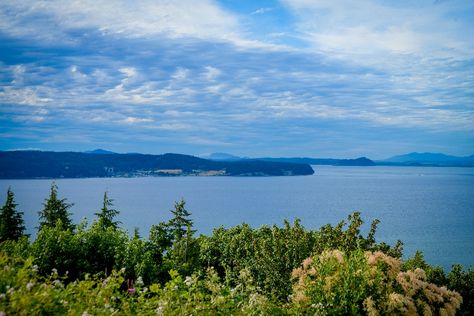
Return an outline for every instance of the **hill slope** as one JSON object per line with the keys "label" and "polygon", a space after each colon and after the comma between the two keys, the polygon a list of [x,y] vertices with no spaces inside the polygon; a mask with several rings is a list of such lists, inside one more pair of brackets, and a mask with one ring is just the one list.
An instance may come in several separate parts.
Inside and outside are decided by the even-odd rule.
{"label": "hill slope", "polygon": [[74,152],[13,151],[0,151],[0,178],[67,178],[153,176],[201,175],[206,176],[217,175],[240,176],[271,176],[294,175],[309,175],[314,173],[313,169],[307,164],[297,164],[278,162],[270,162],[254,160],[237,161],[233,162],[225,161],[212,161],[187,155],[175,154],[154,155],[136,154],[93,154]]}

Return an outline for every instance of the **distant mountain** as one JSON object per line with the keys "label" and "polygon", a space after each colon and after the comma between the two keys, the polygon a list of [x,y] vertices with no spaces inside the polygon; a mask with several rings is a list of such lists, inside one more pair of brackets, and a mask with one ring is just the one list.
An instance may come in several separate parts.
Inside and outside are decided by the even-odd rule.
{"label": "distant mountain", "polygon": [[87,151],[84,153],[91,154],[117,154],[114,152],[101,149],[96,149],[91,151]]}
{"label": "distant mountain", "polygon": [[448,155],[440,153],[423,153],[413,152],[407,154],[395,156],[382,161],[377,161],[377,164],[414,165],[421,165],[444,166],[474,166],[474,155],[464,157],[460,157]]}
{"label": "distant mountain", "polygon": [[354,159],[342,159],[320,158],[300,158],[296,157],[294,158],[261,158],[261,160],[278,162],[299,163],[303,163],[313,165],[324,165],[345,166],[376,166],[375,162],[365,157],[362,157]]}
{"label": "distant mountain", "polygon": [[0,178],[6,179],[23,178],[75,178],[98,177],[124,177],[147,176],[172,176],[189,175],[212,176],[220,175],[233,176],[272,176],[295,175],[309,175],[315,173],[309,164],[299,164],[253,160],[231,161],[213,161],[187,155],[173,154],[154,155],[136,154],[97,154],[73,152],[14,151],[0,151]]}
{"label": "distant mountain", "polygon": [[201,155],[200,158],[212,160],[217,161],[235,161],[239,160],[248,159],[236,156],[226,153],[212,153],[210,154]]}

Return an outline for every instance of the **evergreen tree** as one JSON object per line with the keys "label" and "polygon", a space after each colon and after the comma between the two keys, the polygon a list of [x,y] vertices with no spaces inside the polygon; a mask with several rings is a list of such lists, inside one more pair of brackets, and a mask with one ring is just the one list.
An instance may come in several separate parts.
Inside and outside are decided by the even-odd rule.
{"label": "evergreen tree", "polygon": [[191,214],[185,209],[185,200],[180,201],[175,203],[174,209],[172,210],[173,218],[167,223],[169,236],[171,236],[172,242],[172,246],[166,254],[166,262],[180,273],[187,275],[191,274],[197,265],[199,254],[199,247],[197,241],[194,237],[195,230],[192,229],[193,225],[193,222],[190,218]]}
{"label": "evergreen tree", "polygon": [[0,242],[7,240],[17,240],[24,235],[25,228],[24,223],[23,216],[23,212],[16,210],[17,205],[14,200],[14,194],[9,187],[7,194],[7,198],[5,204],[0,211]]}
{"label": "evergreen tree", "polygon": [[119,213],[120,212],[110,207],[114,206],[113,205],[113,200],[108,197],[108,195],[107,190],[104,194],[103,202],[103,206],[100,213],[96,213],[94,214],[98,216],[98,225],[105,230],[109,227],[113,227],[114,229],[118,229],[117,228],[120,223],[121,222],[115,221],[114,220],[114,219]]}
{"label": "evergreen tree", "polygon": [[63,199],[58,199],[57,191],[58,189],[57,185],[53,182],[51,186],[50,195],[43,204],[43,210],[39,212],[40,220],[40,224],[39,228],[40,230],[43,226],[54,227],[60,222],[61,228],[65,230],[70,229],[74,229],[71,218],[70,219],[71,213],[67,211],[74,205],[70,203],[67,203],[65,198]]}
{"label": "evergreen tree", "polygon": [[194,225],[192,221],[189,217],[192,215],[185,208],[185,200],[180,201],[175,203],[174,209],[171,211],[174,217],[168,222],[168,226],[175,241],[179,241],[185,236],[190,233],[195,232],[189,229]]}

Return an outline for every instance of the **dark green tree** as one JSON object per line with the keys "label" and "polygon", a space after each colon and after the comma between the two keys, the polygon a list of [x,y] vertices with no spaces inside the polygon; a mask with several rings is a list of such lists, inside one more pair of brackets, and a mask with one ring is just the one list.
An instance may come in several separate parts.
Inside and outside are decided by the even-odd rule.
{"label": "dark green tree", "polygon": [[52,228],[57,226],[57,222],[60,221],[61,222],[60,227],[65,230],[69,229],[73,230],[74,226],[71,219],[71,213],[67,211],[74,205],[70,203],[67,203],[65,198],[63,199],[58,199],[57,189],[58,190],[57,185],[53,182],[50,190],[50,194],[43,204],[43,210],[39,212],[40,220],[40,224],[39,229],[45,226],[52,227]]}
{"label": "dark green tree", "polygon": [[[167,234],[159,236],[161,237],[170,236],[172,244],[170,249],[166,250],[166,254],[164,264],[175,269],[180,273],[190,275],[197,266],[197,260],[199,256],[198,245],[197,241],[194,237],[195,230],[192,229],[193,225],[193,222],[190,217],[192,215],[185,209],[185,200],[178,201],[180,202],[175,202],[174,209],[170,210],[173,216],[166,225]],[[160,241],[166,242],[165,237]]]}
{"label": "dark green tree", "polygon": [[23,216],[23,212],[16,210],[17,205],[14,200],[14,194],[9,187],[7,194],[7,198],[5,204],[0,211],[0,242],[7,240],[17,240],[24,235],[25,228],[24,223]]}
{"label": "dark green tree", "polygon": [[101,228],[105,230],[109,227],[113,227],[111,228],[116,229],[120,223],[119,221],[114,221],[114,218],[120,213],[119,211],[112,208],[113,204],[113,200],[108,197],[108,195],[107,190],[104,194],[103,202],[103,206],[100,213],[96,213],[94,214],[98,216],[98,223]]}
{"label": "dark green tree", "polygon": [[168,226],[170,230],[175,242],[180,240],[188,234],[189,227],[193,227],[193,221],[190,219],[191,213],[188,212],[185,207],[185,200],[180,201],[175,203],[174,209],[170,210],[174,217],[168,222]]}

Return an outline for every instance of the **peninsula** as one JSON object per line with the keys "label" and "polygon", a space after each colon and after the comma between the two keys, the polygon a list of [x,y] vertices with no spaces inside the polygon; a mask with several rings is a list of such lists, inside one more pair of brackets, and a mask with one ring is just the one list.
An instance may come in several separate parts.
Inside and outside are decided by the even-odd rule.
{"label": "peninsula", "polygon": [[6,179],[57,178],[119,177],[156,176],[277,176],[310,175],[315,172],[309,164],[299,164],[284,162],[276,162],[257,160],[227,161],[214,161],[187,155],[169,153],[161,155],[135,154],[97,153],[33,151],[0,151],[0,178]]}

